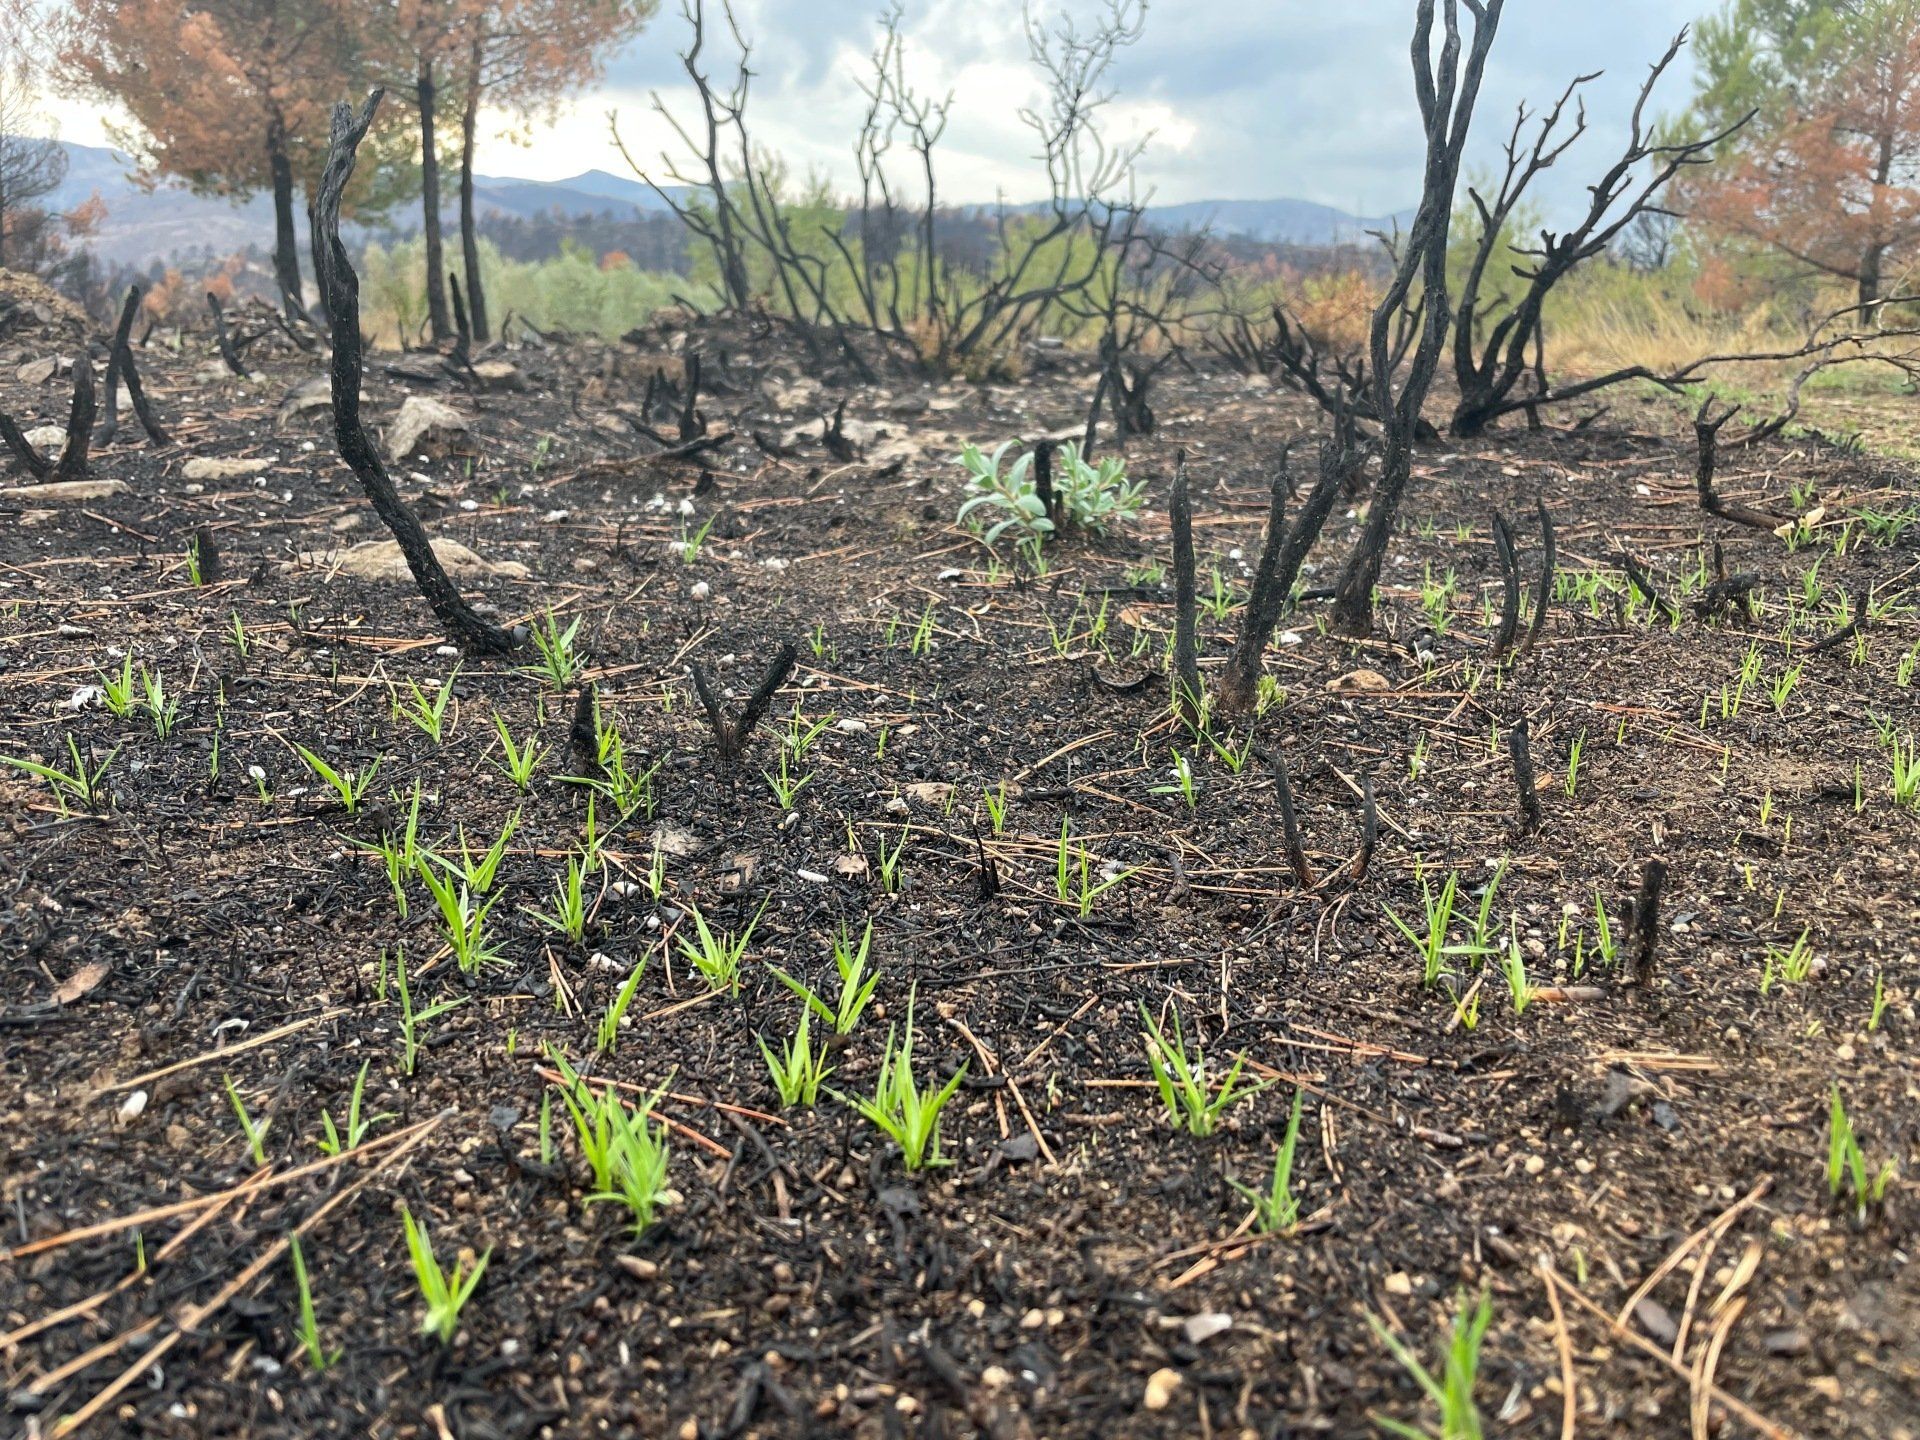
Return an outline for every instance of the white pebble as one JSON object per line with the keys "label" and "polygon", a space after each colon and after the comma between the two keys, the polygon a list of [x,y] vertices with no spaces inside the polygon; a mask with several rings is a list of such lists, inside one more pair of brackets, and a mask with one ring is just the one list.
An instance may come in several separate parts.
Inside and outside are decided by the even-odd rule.
{"label": "white pebble", "polygon": [[710,598],[712,592],[708,582],[698,581],[691,586],[689,592],[690,597],[696,601],[704,601]]}

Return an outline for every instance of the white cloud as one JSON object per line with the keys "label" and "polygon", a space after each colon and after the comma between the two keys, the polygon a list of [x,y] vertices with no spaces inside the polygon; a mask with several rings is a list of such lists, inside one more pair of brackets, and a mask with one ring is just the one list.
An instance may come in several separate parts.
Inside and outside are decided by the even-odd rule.
{"label": "white cloud", "polygon": [[[1153,131],[1139,179],[1162,200],[1297,197],[1374,215],[1406,206],[1417,189],[1421,145],[1409,80],[1410,0],[1151,0],[1144,40],[1122,55],[1113,75],[1118,97],[1105,115],[1116,138]],[[1486,86],[1468,166],[1489,163],[1520,99],[1549,100],[1576,70],[1608,69],[1588,93],[1592,132],[1545,191],[1561,205],[1579,202],[1582,184],[1620,142],[1626,113],[1646,67],[1702,0],[1509,0]],[[1020,0],[906,0],[907,74],[928,95],[955,94],[952,117],[938,156],[940,192],[953,201],[1036,198],[1046,192],[1033,137],[1018,112],[1042,98],[1038,78],[1027,60]],[[785,155],[797,172],[822,171],[847,188],[853,177],[850,148],[864,102],[855,83],[864,71],[881,0],[736,0],[742,27],[754,44],[753,138]],[[672,4],[610,67],[607,83],[514,143],[502,116],[485,133],[479,167],[486,173],[558,180],[594,167],[627,174],[607,135],[606,111],[616,109],[632,153],[650,166],[674,138],[648,101],[652,87],[683,115],[693,115],[693,93],[676,60],[683,26]],[[97,108],[60,100],[53,104],[64,139],[104,144]],[[718,79],[729,74],[731,56],[723,29],[710,16],[708,57]],[[1683,104],[1690,84],[1683,62],[1662,90],[1665,109]],[[1043,14],[1065,5],[1090,16],[1094,0],[1052,0]]]}

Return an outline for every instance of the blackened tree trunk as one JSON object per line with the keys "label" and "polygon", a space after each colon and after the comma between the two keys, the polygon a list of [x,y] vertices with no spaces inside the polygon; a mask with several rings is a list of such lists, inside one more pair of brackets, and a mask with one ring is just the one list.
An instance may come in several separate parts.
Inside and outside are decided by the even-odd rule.
{"label": "blackened tree trunk", "polygon": [[267,140],[272,189],[275,226],[275,244],[273,258],[276,280],[282,295],[284,313],[289,320],[299,319],[304,315],[293,206],[293,174],[287,147],[287,133],[282,118],[276,113],[269,123]]}
{"label": "blackened tree trunk", "polygon": [[436,83],[431,61],[423,57],[417,71],[416,90],[422,149],[423,232],[425,255],[427,300],[432,340],[445,341],[453,335],[445,289],[436,128]]}
{"label": "blackened tree trunk", "polygon": [[[1371,501],[1367,523],[1337,585],[1329,626],[1337,633],[1362,639],[1372,634],[1374,596],[1394,522],[1410,482],[1414,443],[1422,421],[1422,409],[1450,327],[1446,262],[1451,214],[1460,164],[1488,55],[1501,17],[1504,0],[1466,0],[1475,23],[1463,65],[1458,0],[1439,0],[1444,37],[1437,61],[1432,52],[1437,0],[1419,0],[1412,51],[1415,90],[1427,137],[1422,196],[1389,287],[1373,313],[1369,331],[1370,375],[1375,410],[1385,431],[1382,472]],[[1417,278],[1424,294],[1419,337],[1396,394],[1392,339],[1400,313],[1408,304]]]}
{"label": "blackened tree trunk", "polygon": [[482,75],[483,39],[476,35],[472,45],[462,116],[462,143],[459,180],[461,241],[468,313],[473,342],[484,343],[491,338],[479,257],[474,199],[473,166]]}
{"label": "blackened tree trunk", "polygon": [[467,649],[500,654],[513,648],[512,635],[477,613],[447,576],[420,522],[399,495],[361,419],[359,410],[362,363],[358,280],[339,238],[339,210],[342,192],[351,176],[356,150],[371,123],[383,92],[376,88],[358,114],[344,103],[335,107],[327,161],[315,210],[323,247],[316,262],[323,290],[327,290],[334,331],[331,365],[331,387],[336,439],[341,456],[364,488],[376,512],[394,536],[422,594],[454,640]]}
{"label": "blackened tree trunk", "polygon": [[316,282],[317,301],[316,312],[323,330],[331,334],[331,322],[327,289],[321,275],[324,241],[320,221],[317,191],[308,191],[307,212],[309,235],[309,251]]}

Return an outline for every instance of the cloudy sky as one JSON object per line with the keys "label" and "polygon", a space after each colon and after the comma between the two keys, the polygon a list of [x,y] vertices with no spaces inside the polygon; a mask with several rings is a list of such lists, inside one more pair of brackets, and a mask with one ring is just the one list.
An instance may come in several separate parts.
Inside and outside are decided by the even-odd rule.
{"label": "cloudy sky", "polygon": [[[1303,198],[1369,216],[1410,205],[1418,187],[1419,141],[1407,58],[1413,0],[1150,0],[1144,36],[1116,66],[1109,126],[1119,133],[1154,132],[1140,174],[1159,200]],[[1549,100],[1576,72],[1605,70],[1589,91],[1591,166],[1566,159],[1549,197],[1578,204],[1582,176],[1610,157],[1647,66],[1679,28],[1718,0],[1508,0],[1468,163],[1489,163],[1521,99]],[[1039,198],[1045,187],[1018,112],[1040,95],[1021,29],[1021,0],[904,0],[908,77],[929,93],[955,92],[954,112],[939,159],[942,192],[958,201]],[[753,48],[757,76],[749,114],[756,138],[785,155],[797,172],[812,167],[847,185],[852,175],[849,148],[863,101],[854,85],[876,33],[880,0],[736,0],[736,11]],[[616,110],[635,156],[650,164],[672,137],[650,107],[650,92],[684,109],[690,97],[675,54],[685,32],[676,0],[663,0],[661,17],[609,66],[605,83],[519,143],[491,135],[479,166],[485,173],[557,180],[594,167],[627,173],[608,143],[606,111]],[[100,144],[99,115],[64,103],[59,114],[63,138]],[[1102,0],[1034,0],[1045,14],[1095,15]],[[1662,87],[1668,104],[1678,108],[1691,84],[1684,57]],[[716,71],[731,63],[719,36],[709,35]]]}

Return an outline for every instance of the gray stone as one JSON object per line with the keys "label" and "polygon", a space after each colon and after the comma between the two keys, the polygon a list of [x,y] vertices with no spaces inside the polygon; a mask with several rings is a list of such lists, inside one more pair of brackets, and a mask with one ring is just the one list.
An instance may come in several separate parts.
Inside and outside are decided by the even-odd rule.
{"label": "gray stone", "polygon": [[471,427],[468,418],[442,401],[424,396],[407,396],[389,426],[387,435],[389,455],[397,462],[418,454],[430,458],[448,454]]}
{"label": "gray stone", "polygon": [[[332,573],[370,581],[411,582],[413,577],[396,540],[368,541],[341,551],[303,552],[298,559],[301,565],[325,568]],[[439,536],[430,541],[434,554],[451,577],[491,577],[525,579],[531,574],[526,566],[514,561],[489,562],[459,542]]]}
{"label": "gray stone", "polygon": [[186,461],[182,471],[183,478],[196,481],[221,481],[248,477],[262,473],[269,467],[270,461],[264,458],[194,457]]}

